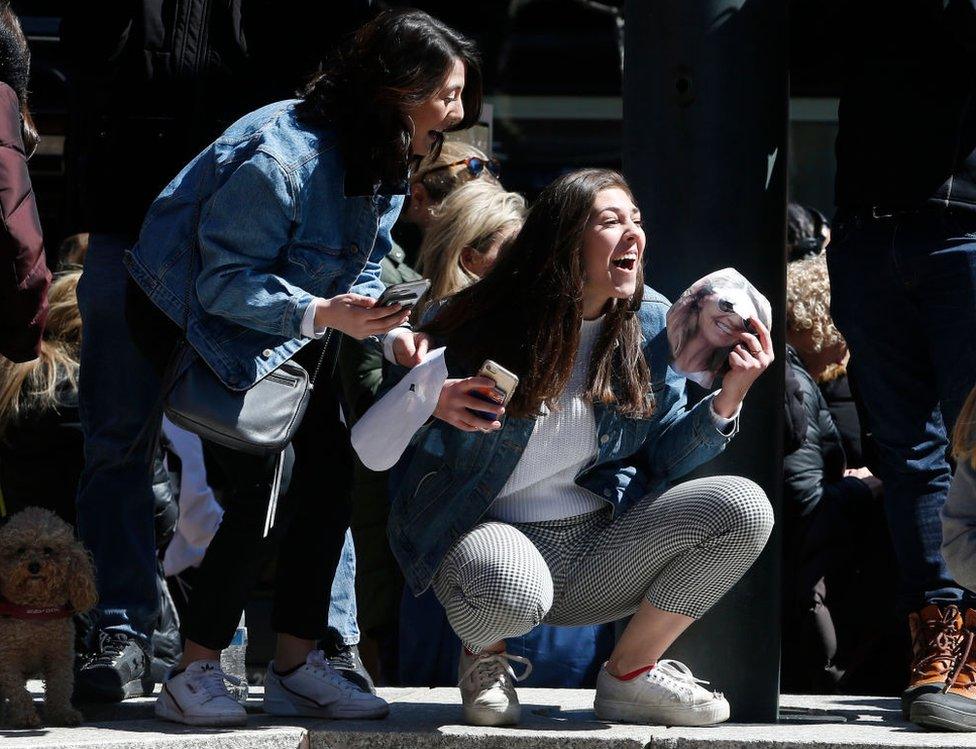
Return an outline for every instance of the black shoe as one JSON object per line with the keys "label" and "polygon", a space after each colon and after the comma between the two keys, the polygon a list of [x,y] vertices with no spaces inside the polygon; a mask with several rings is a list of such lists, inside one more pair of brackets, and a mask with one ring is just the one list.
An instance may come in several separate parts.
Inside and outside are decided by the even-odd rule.
{"label": "black shoe", "polygon": [[154,683],[151,675],[149,654],[139,642],[127,634],[100,631],[93,634],[93,650],[85,655],[76,678],[76,692],[79,698],[102,702],[119,702],[127,698],[147,696],[153,693]]}
{"label": "black shoe", "polygon": [[376,693],[374,684],[360,657],[358,646],[354,645],[348,646],[344,645],[333,655],[329,655],[328,659],[331,664],[343,677],[363,690],[372,694]]}

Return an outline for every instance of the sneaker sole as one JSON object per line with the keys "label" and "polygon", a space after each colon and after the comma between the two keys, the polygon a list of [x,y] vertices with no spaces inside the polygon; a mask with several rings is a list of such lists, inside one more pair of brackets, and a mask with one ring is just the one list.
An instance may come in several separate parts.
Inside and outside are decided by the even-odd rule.
{"label": "sneaker sole", "polygon": [[714,703],[689,707],[652,706],[636,703],[595,699],[594,710],[598,719],[618,722],[670,726],[702,726],[713,725],[727,721],[731,715],[728,703]]}
{"label": "sneaker sole", "polygon": [[157,699],[154,710],[155,716],[159,719],[187,725],[205,727],[236,727],[245,726],[247,722],[247,714],[241,715],[217,716],[186,716],[163,692]]}
{"label": "sneaker sole", "polygon": [[955,709],[948,705],[913,702],[911,707],[909,720],[918,725],[930,728],[946,730],[957,732],[976,732],[976,715]]}
{"label": "sneaker sole", "polygon": [[79,680],[77,687],[77,691],[79,699],[96,702],[111,703],[117,703],[129,699],[145,697],[153,694],[156,682],[151,676],[146,678],[133,680],[117,688],[107,689],[100,689],[84,682]]}
{"label": "sneaker sole", "polygon": [[321,718],[339,720],[373,720],[386,718],[389,713],[389,706],[385,705],[372,708],[363,708],[357,709],[345,707],[329,706],[322,707],[307,705],[297,705],[288,700],[274,698],[270,699],[265,698],[262,705],[263,712],[273,715],[287,717],[300,717]]}
{"label": "sneaker sole", "polygon": [[468,725],[483,726],[500,726],[515,725],[519,723],[521,714],[520,705],[515,704],[502,711],[498,711],[487,708],[470,705],[463,705],[464,720]]}

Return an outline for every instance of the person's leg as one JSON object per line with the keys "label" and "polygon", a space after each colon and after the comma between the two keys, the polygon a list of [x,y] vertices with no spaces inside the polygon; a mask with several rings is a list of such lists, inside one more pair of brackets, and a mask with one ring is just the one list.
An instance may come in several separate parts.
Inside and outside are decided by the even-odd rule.
{"label": "person's leg", "polygon": [[[901,226],[892,218],[862,224],[842,225],[827,250],[831,282],[831,313],[851,352],[849,371],[863,403],[869,427],[878,448],[880,476],[885,485],[885,508],[899,567],[899,609],[906,615],[928,604],[960,604],[963,590],[952,580],[942,559],[939,511],[945,499],[950,473],[946,458],[947,437],[939,404],[938,374],[931,358],[931,343],[940,332],[927,322],[930,311],[915,294],[916,284],[899,261],[894,248]],[[947,288],[936,305],[952,304]]]}
{"label": "person's leg", "polygon": [[565,625],[588,624],[615,620],[635,612],[599,677],[595,705],[598,717],[612,720],[679,725],[704,725],[727,720],[730,708],[724,698],[699,687],[685,666],[669,661],[656,662],[683,631],[709,609],[742,577],[763,549],[773,526],[773,513],[764,492],[755,483],[740,477],[722,476],[692,480],[672,488],[659,497],[649,496],[615,520],[603,519],[584,544],[574,550],[565,570],[565,581],[546,622]]}
{"label": "person's leg", "polygon": [[[152,365],[133,343],[126,320],[125,305],[128,275],[121,259],[129,244],[120,238],[93,233],[78,290],[78,301],[83,323],[79,407],[85,442],[85,461],[77,496],[77,525],[80,538],[92,554],[96,570],[99,595],[92,657],[83,665],[78,678],[79,692],[87,696],[112,700],[141,695],[151,689],[148,654],[153,624],[158,614],[154,526],[154,497],[151,486],[152,442],[157,431],[147,424],[158,417],[160,382]],[[136,667],[141,660],[131,648],[134,642],[147,654],[142,668]]]}
{"label": "person's leg", "polygon": [[[461,538],[448,552],[435,575],[432,588],[444,607],[450,624],[464,645],[459,662],[459,683],[465,720],[473,725],[510,725],[519,722],[520,708],[513,682],[528,675],[531,664],[525,659],[505,654],[505,638],[523,635],[542,622],[553,602],[553,580],[549,567],[540,552],[526,536],[513,526],[498,522],[488,522],[478,526]],[[517,677],[508,661],[524,663],[528,669],[521,677]]]}
{"label": "person's leg", "polygon": [[347,529],[338,565],[331,590],[328,618],[329,627],[334,630],[342,645],[349,646],[358,645],[361,637],[357,620],[357,604],[355,587],[356,573],[356,552],[351,531]]}
{"label": "person's leg", "polygon": [[[287,498],[295,513],[284,535],[277,562],[272,628],[279,635],[274,660],[268,665],[263,710],[278,715],[335,718],[382,718],[388,714],[388,704],[359,684],[341,675],[318,648],[318,642],[326,636],[331,592],[349,526],[349,496],[353,457],[346,428],[340,419],[339,403],[333,385],[323,378],[318,382],[302,424],[292,442],[295,452],[295,463]],[[309,346],[297,359],[309,369],[314,367],[318,347]]]}

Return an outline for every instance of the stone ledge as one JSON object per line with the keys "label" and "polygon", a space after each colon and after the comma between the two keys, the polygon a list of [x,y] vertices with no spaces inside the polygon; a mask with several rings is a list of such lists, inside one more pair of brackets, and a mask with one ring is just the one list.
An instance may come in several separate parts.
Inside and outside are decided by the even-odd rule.
{"label": "stone ledge", "polygon": [[0,746],[4,749],[71,749],[76,746],[103,749],[374,749],[536,749],[659,749],[835,749],[875,749],[879,747],[956,747],[976,744],[972,736],[924,731],[902,720],[897,698],[785,696],[782,701],[785,720],[775,725],[726,724],[718,727],[694,729],[605,724],[594,717],[591,690],[522,689],[523,723],[517,728],[481,728],[461,725],[457,689],[382,689],[379,693],[391,702],[391,716],[385,721],[324,721],[269,718],[260,712],[260,687],[248,707],[252,714],[247,729],[196,729],[153,720],[151,699],[132,700],[118,706],[84,706],[88,723],[76,729],[46,728],[33,731],[0,730]]}

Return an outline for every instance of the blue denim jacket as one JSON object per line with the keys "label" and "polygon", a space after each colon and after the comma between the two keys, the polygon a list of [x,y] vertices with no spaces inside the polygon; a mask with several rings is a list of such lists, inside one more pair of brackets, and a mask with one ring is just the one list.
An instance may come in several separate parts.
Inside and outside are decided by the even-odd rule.
{"label": "blue denim jacket", "polygon": [[[402,207],[403,195],[377,190],[368,195],[346,195],[346,176],[334,133],[307,126],[296,119],[295,100],[266,106],[243,117],[189,163],[162,192],[149,209],[138,240],[125,259],[131,275],[158,307],[182,328],[189,298],[187,340],[229,388],[246,389],[293,355],[310,339],[301,337],[301,320],[313,297],[327,298],[350,290],[376,298],[382,291],[379,262],[391,248],[390,231]],[[190,278],[195,293],[186,295]]]}
{"label": "blue denim jacket", "polygon": [[[534,418],[503,417],[501,430],[490,433],[467,433],[434,418],[420,430],[391,474],[392,507],[387,530],[391,547],[412,590],[418,595],[426,589],[448,550],[483,518],[516,466],[532,432]],[[597,429],[597,456],[576,478],[576,483],[608,502],[616,516],[644,496],[661,490],[722,451],[739,427],[737,420],[727,435],[718,430],[710,412],[712,395],[687,410],[686,380],[669,367],[670,353],[664,322],[670,302],[647,287],[639,314],[644,340],[643,351],[651,371],[655,411],[649,419],[636,419],[620,415],[611,407],[599,403],[594,406]],[[465,377],[473,373],[449,371],[449,377]]]}

